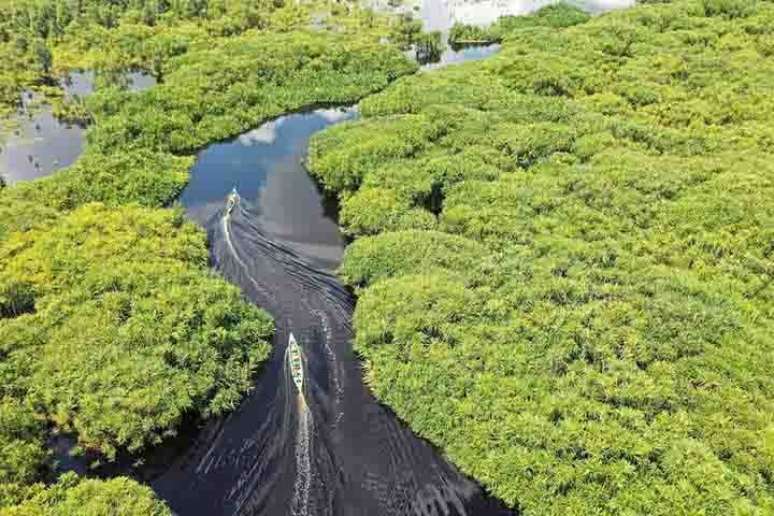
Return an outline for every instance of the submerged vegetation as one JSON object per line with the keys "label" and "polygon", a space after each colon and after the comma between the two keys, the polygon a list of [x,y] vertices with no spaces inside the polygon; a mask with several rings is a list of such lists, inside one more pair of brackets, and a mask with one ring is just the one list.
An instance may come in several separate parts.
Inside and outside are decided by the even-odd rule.
{"label": "submerged vegetation", "polygon": [[774,256],[774,61],[772,57],[773,4],[729,0],[690,0],[646,5],[589,19],[567,7],[551,8],[531,17],[498,23],[503,51],[493,58],[399,80],[385,91],[360,102],[362,120],[327,129],[313,140],[309,166],[329,190],[340,193],[343,227],[357,239],[348,249],[341,275],[361,293],[356,313],[356,348],[366,360],[369,384],[411,427],[443,448],[452,460],[525,514],[769,514],[774,512]]}
{"label": "submerged vegetation", "polygon": [[[69,474],[47,486],[40,482],[53,479],[46,439],[60,432],[72,437],[79,451],[106,461],[123,452],[137,453],[172,435],[183,417],[217,415],[232,408],[250,387],[252,375],[267,354],[272,325],[268,315],[247,303],[236,289],[210,273],[205,237],[170,206],[186,183],[195,150],[212,141],[232,136],[279,114],[321,104],[350,103],[387,86],[390,81],[417,69],[398,49],[406,42],[381,42],[400,33],[389,20],[347,5],[285,5],[281,2],[107,2],[84,0],[75,7],[65,0],[0,1],[0,112],[14,111],[24,90],[34,89],[56,104],[56,111],[91,121],[86,152],[74,165],[47,178],[0,188],[0,510],[4,514],[69,514],[74,513],[167,514],[149,490],[126,479],[80,480]],[[68,106],[53,78],[81,67],[96,70],[99,88],[87,99]],[[111,73],[138,68],[151,72],[160,83],[147,91],[131,93],[110,78]]]}

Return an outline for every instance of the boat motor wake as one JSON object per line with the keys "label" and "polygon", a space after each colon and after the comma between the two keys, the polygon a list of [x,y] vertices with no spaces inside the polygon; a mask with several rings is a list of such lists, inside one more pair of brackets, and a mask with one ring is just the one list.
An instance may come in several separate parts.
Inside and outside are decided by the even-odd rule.
{"label": "boat motor wake", "polygon": [[256,379],[255,388],[232,415],[204,426],[195,444],[152,484],[178,514],[348,515],[427,515],[506,514],[497,502],[484,496],[480,487],[459,472],[428,444],[405,427],[388,409],[377,402],[363,384],[360,362],[351,349],[353,298],[333,275],[315,268],[283,244],[267,239],[243,199],[206,222],[214,267],[230,281],[240,286],[247,297],[271,313],[275,320],[274,352]]}

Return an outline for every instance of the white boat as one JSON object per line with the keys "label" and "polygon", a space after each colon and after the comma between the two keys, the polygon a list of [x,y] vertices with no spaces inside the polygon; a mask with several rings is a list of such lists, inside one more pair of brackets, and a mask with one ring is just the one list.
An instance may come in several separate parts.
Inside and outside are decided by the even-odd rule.
{"label": "white boat", "polygon": [[300,394],[303,393],[304,372],[301,349],[292,333],[291,333],[289,338],[288,351],[288,360],[293,380]]}
{"label": "white boat", "polygon": [[237,192],[236,187],[234,187],[228,197],[227,202],[227,213],[230,214],[238,203],[240,199],[239,195]]}

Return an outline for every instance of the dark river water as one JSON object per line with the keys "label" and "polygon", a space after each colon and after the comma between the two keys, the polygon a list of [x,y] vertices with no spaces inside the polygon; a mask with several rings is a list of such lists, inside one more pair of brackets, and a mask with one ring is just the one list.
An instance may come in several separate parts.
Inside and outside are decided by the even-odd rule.
{"label": "dark river water", "polygon": [[[257,377],[255,389],[233,414],[200,428],[192,445],[174,459],[170,467],[151,482],[154,488],[177,513],[189,515],[242,514],[281,515],[488,515],[511,514],[500,502],[487,496],[476,483],[463,475],[427,442],[414,435],[390,410],[377,402],[363,383],[361,364],[351,347],[351,319],[355,301],[333,274],[341,261],[345,243],[337,223],[335,204],[326,199],[303,165],[311,136],[328,126],[357,118],[355,107],[318,110],[279,117],[233,139],[211,145],[199,153],[188,185],[180,199],[189,216],[208,231],[213,266],[228,280],[240,286],[247,297],[273,315],[277,329],[271,358]],[[292,332],[302,349],[305,384],[301,393],[292,381],[286,349]],[[497,50],[496,46],[445,52],[437,66],[486,57]],[[233,187],[239,192],[240,201],[230,214],[224,206]]]}

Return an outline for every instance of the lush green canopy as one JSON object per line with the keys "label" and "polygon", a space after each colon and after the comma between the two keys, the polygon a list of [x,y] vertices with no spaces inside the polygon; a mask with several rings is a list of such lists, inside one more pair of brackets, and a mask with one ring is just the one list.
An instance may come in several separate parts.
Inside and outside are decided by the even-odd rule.
{"label": "lush green canopy", "polygon": [[172,211],[150,211],[132,206],[112,211],[100,205],[89,205],[70,214],[52,228],[13,234],[0,249],[0,331],[4,360],[2,364],[4,390],[10,394],[23,393],[27,401],[63,431],[76,431],[80,444],[111,455],[117,447],[136,449],[172,430],[183,414],[196,409],[217,413],[233,407],[250,382],[255,367],[267,354],[271,324],[266,315],[242,301],[237,289],[207,273],[207,254],[201,233]]}
{"label": "lush green canopy", "polygon": [[[79,446],[112,457],[117,449],[136,450],[172,434],[185,413],[220,413],[234,407],[243,392],[250,387],[252,374],[268,352],[272,323],[265,313],[243,302],[239,291],[208,272],[207,253],[200,230],[183,221],[180,213],[132,207],[111,210],[97,203],[76,210],[51,227],[12,234],[0,245],[0,500],[0,506],[28,499],[37,488],[31,487],[48,458],[44,446],[47,425],[75,435]],[[57,511],[78,503],[93,490],[106,492],[93,500],[95,511],[114,496],[111,490],[125,493],[127,510],[139,514],[154,504],[150,494],[119,480],[101,487],[96,481],[44,491],[19,508],[19,514],[38,514],[37,507],[53,503]]]}
{"label": "lush green canopy", "polygon": [[[78,479],[72,472],[61,476],[57,484],[47,488],[37,485],[27,491],[23,499],[17,499],[22,503],[0,510],[4,516],[70,516],[78,514],[85,515],[166,516],[171,514],[164,504],[156,500],[150,488],[142,486],[127,478],[121,477],[104,481],[92,479]],[[1,501],[4,493],[0,493]]]}
{"label": "lush green canopy", "polygon": [[362,291],[356,314],[356,348],[367,361],[368,379],[376,393],[417,431],[443,448],[451,459],[512,505],[530,514],[771,514],[774,510],[774,207],[774,65],[771,49],[774,8],[770,2],[707,0],[648,5],[600,16],[582,24],[546,23],[545,12],[503,33],[503,52],[488,60],[402,79],[382,93],[361,101],[362,120],[328,129],[312,142],[311,168],[330,189],[341,193],[343,225],[359,239],[348,251],[342,273]]}

